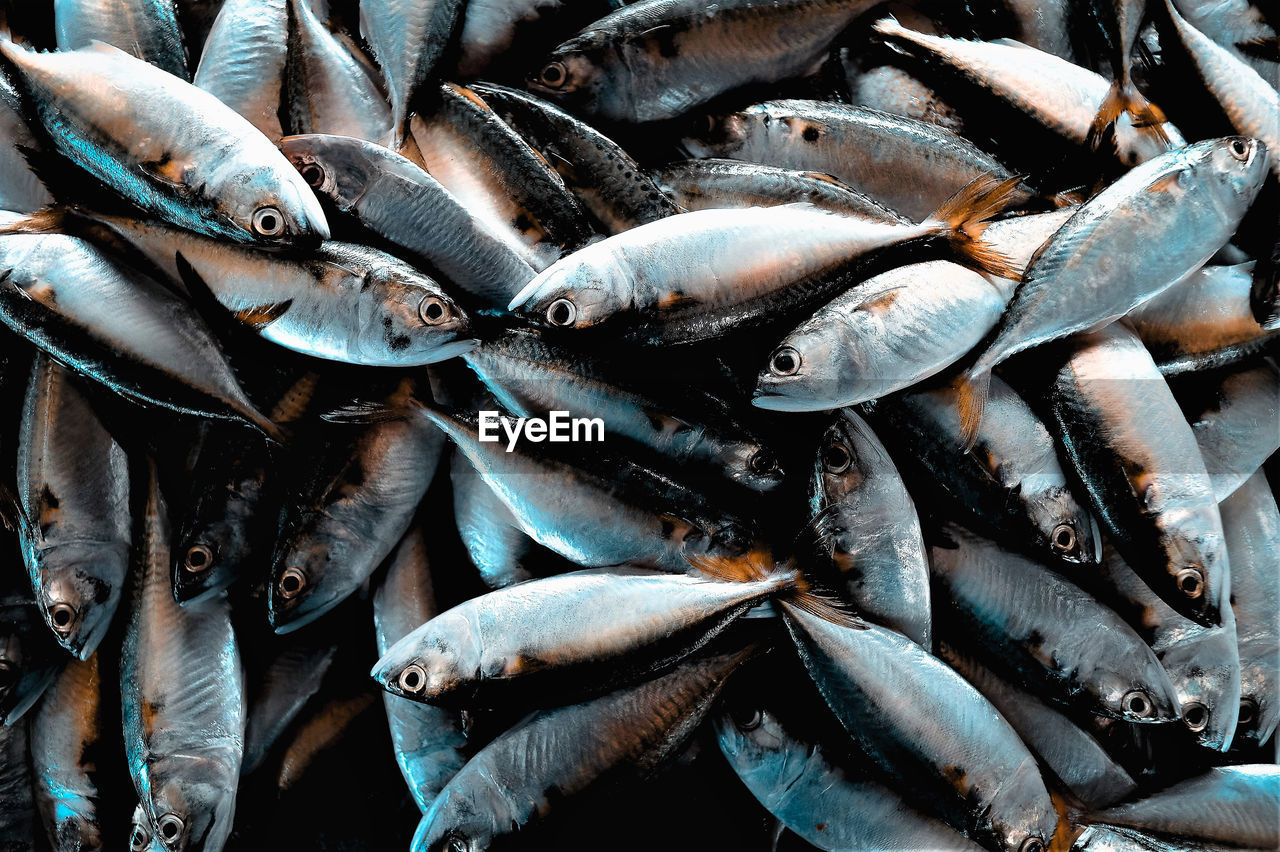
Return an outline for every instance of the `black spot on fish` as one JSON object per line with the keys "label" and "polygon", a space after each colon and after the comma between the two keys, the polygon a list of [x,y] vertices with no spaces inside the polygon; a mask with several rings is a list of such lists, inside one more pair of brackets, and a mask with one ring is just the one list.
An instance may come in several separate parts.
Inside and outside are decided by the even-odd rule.
{"label": "black spot on fish", "polygon": [[808,142],[815,142],[820,138],[821,134],[817,127],[811,125],[805,128],[802,134],[803,139]]}
{"label": "black spot on fish", "polygon": [[41,494],[41,501],[49,510],[55,510],[59,508],[60,502],[51,490],[47,483],[42,487]]}

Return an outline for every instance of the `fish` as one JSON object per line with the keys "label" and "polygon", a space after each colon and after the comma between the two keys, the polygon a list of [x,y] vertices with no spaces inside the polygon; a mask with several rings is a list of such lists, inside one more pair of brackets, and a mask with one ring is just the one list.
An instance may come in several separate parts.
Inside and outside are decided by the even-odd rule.
{"label": "fish", "polygon": [[674,756],[710,711],[729,676],[754,649],[749,648],[696,658],[654,679],[581,703],[540,711],[513,727],[476,753],[443,789],[421,820],[412,842],[413,852],[443,852],[463,843],[468,850],[478,852],[545,816],[560,796],[570,796],[609,780],[650,774]]}
{"label": "fish", "polygon": [[[1261,467],[1267,458],[1280,449],[1280,369],[1264,359],[1256,367],[1236,369],[1216,377],[1199,388],[1188,388],[1177,397],[1186,411],[1212,483],[1215,499],[1221,504]],[[1208,391],[1208,397],[1200,401],[1195,390]]]}
{"label": "fish", "polygon": [[1131,829],[1100,825],[1091,825],[1086,828],[1074,842],[1071,848],[1072,852],[1225,852],[1229,849],[1240,849],[1234,845],[1207,844],[1182,838],[1163,838]]}
{"label": "fish", "polygon": [[[761,102],[734,113],[709,118],[706,128],[681,142],[691,156],[735,159],[828,174],[910,220],[921,223],[951,197],[979,177],[990,175],[1001,181],[1016,177],[996,160],[965,139],[937,125],[868,109],[838,104],[794,99]],[[1014,181],[1008,201],[1019,205],[1030,199],[1029,191]]]}
{"label": "fish", "polygon": [[[30,584],[24,581],[23,588],[5,588],[0,594],[0,721],[6,726],[14,727],[50,686],[67,656],[55,642],[31,596]],[[15,565],[12,571],[12,578],[20,578],[22,569]],[[18,550],[13,545],[10,558],[17,560]]]}
{"label": "fish", "polygon": [[831,576],[832,586],[845,593],[840,597],[864,618],[898,631],[927,649],[932,647],[932,625],[928,577],[928,559],[914,503],[885,447],[864,420],[848,408],[839,412],[823,432],[809,478],[808,492],[815,556],[808,569],[813,576]]}
{"label": "fish", "polygon": [[249,122],[263,136],[274,143],[284,135],[280,115],[283,99],[286,58],[288,49],[288,17],[286,0],[225,0],[205,42],[193,80],[195,86],[211,94]]}
{"label": "fish", "polygon": [[1222,48],[1251,66],[1260,76],[1274,87],[1280,83],[1280,59],[1267,59],[1250,52],[1250,48],[1277,38],[1276,22],[1268,19],[1260,7],[1245,0],[1176,0],[1174,8],[1187,24],[1211,39]]}
{"label": "fish", "polygon": [[283,104],[287,104],[287,126],[290,134],[327,133],[373,141],[385,139],[391,129],[392,113],[374,78],[329,31],[313,11],[308,0],[287,0],[288,50],[284,66]]}
{"label": "fish", "polygon": [[472,347],[470,317],[438,283],[407,264],[379,250],[361,244],[329,241],[301,258],[262,252],[157,223],[118,217],[101,220],[192,294],[201,294],[263,338],[291,350],[325,360],[365,366],[413,367],[451,358]]}
{"label": "fish", "polygon": [[1217,625],[1229,594],[1229,566],[1217,502],[1195,438],[1169,388],[1135,334],[1114,323],[1096,334],[1079,336],[1061,355],[1049,398],[1049,420],[1070,468],[1084,487],[1092,512],[1126,562],[1176,611],[1206,626]]}
{"label": "fish", "polygon": [[1106,37],[1106,53],[1112,72],[1112,86],[1107,98],[1098,111],[1093,135],[1096,139],[1124,113],[1132,117],[1136,124],[1153,128],[1157,133],[1164,122],[1164,115],[1160,108],[1148,101],[1133,81],[1133,55],[1148,9],[1147,0],[1111,0],[1111,2],[1097,4],[1099,23]]}
{"label": "fish", "polygon": [[68,51],[90,46],[95,41],[110,44],[185,80],[189,79],[186,49],[173,2],[166,0],[55,0],[53,5],[58,50]]}
{"label": "fish", "polygon": [[909,485],[937,491],[946,501],[948,508],[964,517],[966,525],[1007,547],[1025,552],[1048,564],[1064,563],[1067,571],[1097,562],[1101,551],[1100,531],[1088,508],[1075,495],[1049,429],[1024,400],[998,376],[992,376],[986,412],[971,452],[962,452],[962,432],[957,390],[952,383],[935,388],[922,387],[885,397],[865,406],[866,414],[908,478]]}
{"label": "fish", "polygon": [[530,90],[594,118],[613,122],[642,123],[677,117],[725,93],[757,84],[801,76],[822,61],[836,37],[859,15],[875,5],[864,0],[787,0],[775,3],[736,0],[711,7],[689,0],[645,0],[625,6],[589,25],[551,51],[525,81]]}
{"label": "fish", "polygon": [[[600,241],[569,255],[541,273],[512,300],[510,309],[526,316],[538,317],[551,327],[581,329],[606,323],[639,325],[632,336],[646,343],[679,343],[706,340],[806,311],[856,282],[858,261],[865,254],[926,239],[942,240],[958,256],[978,265],[1003,268],[1002,260],[991,254],[981,239],[982,221],[1004,206],[1013,187],[1007,182],[984,176],[962,190],[923,225],[899,225],[832,214],[800,204],[779,207],[696,211],[670,217]],[[697,255],[699,262],[691,268],[685,258]],[[774,354],[772,368],[785,367]]]}
{"label": "fish", "polygon": [[519,249],[490,228],[490,224],[473,214],[464,203],[414,162],[378,145],[346,137],[315,135],[287,136],[280,146],[308,184],[340,210],[386,241],[409,262],[417,266],[438,271],[444,280],[483,302],[485,306],[503,308],[537,273]]}
{"label": "fish", "polygon": [[1276,615],[1280,596],[1275,585],[1277,546],[1280,542],[1280,511],[1263,471],[1258,471],[1220,505],[1228,549],[1232,559],[1232,606],[1235,616],[1243,681],[1237,738],[1244,742],[1260,744],[1267,742],[1280,722],[1280,660],[1275,652],[1280,629]]}
{"label": "fish", "polygon": [[[425,814],[441,791],[466,763],[467,738],[458,712],[411,701],[386,690],[382,696],[397,762],[406,784],[420,811]],[[373,611],[378,655],[383,657],[420,626],[429,622],[439,613],[431,578],[430,554],[433,549],[423,523],[414,523],[388,559],[385,573],[373,596]]]}
{"label": "fish", "polygon": [[1181,717],[1179,698],[1156,655],[1116,613],[1053,571],[956,527],[945,530],[950,542],[929,547],[929,565],[940,632],[953,645],[978,657],[980,661],[1010,681],[1029,685],[1037,696],[1073,711],[1146,724],[1166,723]]}
{"label": "fish", "polygon": [[486,484],[463,453],[452,452],[450,464],[450,473],[453,495],[454,518],[459,535],[470,559],[485,586],[495,589],[532,579],[534,575],[525,564],[533,558],[535,542],[520,529],[519,523],[497,494]]}
{"label": "fish", "polygon": [[911,74],[895,65],[887,64],[863,70],[846,67],[852,105],[936,125],[959,136],[965,136],[965,120],[953,106],[941,97],[938,92]]}
{"label": "fish", "polygon": [[73,852],[106,848],[103,829],[106,765],[99,765],[106,738],[110,736],[106,718],[101,667],[97,655],[93,654],[85,659],[68,662],[33,713],[30,729],[30,745],[35,797],[50,847],[58,852]]}
{"label": "fish", "polygon": [[[968,367],[966,391],[962,404],[967,435],[973,435],[982,413],[984,383],[995,366],[1016,354],[1075,333],[1098,330],[1200,268],[1227,241],[1262,186],[1269,157],[1266,144],[1241,137],[1226,137],[1193,144],[1154,158],[1133,169],[1081,206],[1039,251],[1029,265],[994,335]],[[1141,244],[1160,244],[1162,250],[1151,256],[1135,248]]]}
{"label": "fish", "polygon": [[214,852],[223,848],[231,831],[244,744],[244,685],[239,652],[225,596],[181,608],[173,599],[170,583],[169,522],[153,461],[143,482],[144,499],[136,534],[132,605],[121,651],[120,682],[125,749],[134,786],[157,843],[166,849]]}
{"label": "fish", "polygon": [[[0,40],[0,61],[54,149],[140,208],[171,223],[213,237],[247,244],[313,246],[329,237],[329,227],[318,200],[271,141],[213,95],[124,52],[103,44],[68,52],[34,53]],[[223,151],[215,160],[206,156],[209,149]]]}
{"label": "fish", "polygon": [[788,631],[811,678],[847,732],[880,771],[878,775],[912,797],[911,801],[988,848],[1020,852],[1044,852],[1056,830],[1057,819],[1035,759],[1015,732],[982,695],[945,664],[899,633],[867,623],[853,627],[836,624],[781,603],[779,607]]}
{"label": "fish", "polygon": [[561,33],[577,29],[621,7],[621,0],[597,0],[569,2],[562,0],[469,0],[463,11],[463,20],[457,47],[458,56],[454,73],[459,79],[481,78],[490,80],[518,75],[556,44]]}

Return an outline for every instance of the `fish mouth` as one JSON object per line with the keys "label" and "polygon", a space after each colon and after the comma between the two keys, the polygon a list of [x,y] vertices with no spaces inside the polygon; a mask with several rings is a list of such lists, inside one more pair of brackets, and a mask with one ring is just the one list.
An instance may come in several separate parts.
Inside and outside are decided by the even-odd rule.
{"label": "fish mouth", "polygon": [[809,412],[834,410],[837,406],[822,402],[818,402],[796,398],[783,394],[760,390],[756,390],[751,403],[756,407],[767,410],[797,412]]}
{"label": "fish mouth", "polygon": [[424,355],[430,359],[422,362],[424,364],[436,363],[454,358],[470,352],[478,347],[482,341],[474,337],[454,341],[435,347]]}

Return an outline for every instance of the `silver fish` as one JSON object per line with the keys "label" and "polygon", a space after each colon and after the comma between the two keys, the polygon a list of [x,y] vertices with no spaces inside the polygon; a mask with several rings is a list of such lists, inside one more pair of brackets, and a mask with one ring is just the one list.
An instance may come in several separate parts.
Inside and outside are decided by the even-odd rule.
{"label": "silver fish", "polygon": [[1237,369],[1213,381],[1210,400],[1198,406],[1193,390],[1183,408],[1189,408],[1189,418],[1213,485],[1215,499],[1220,503],[1225,500],[1263,465],[1267,458],[1280,449],[1280,369],[1265,359],[1255,367]]}
{"label": "silver fish", "polygon": [[863,71],[849,71],[848,75],[853,105],[935,125],[962,137],[965,131],[963,117],[933,89],[909,73],[894,65],[882,65]]}
{"label": "silver fish", "polygon": [[1267,19],[1260,7],[1245,0],[1175,0],[1174,7],[1189,25],[1210,38],[1227,51],[1251,66],[1265,80],[1274,87],[1280,84],[1280,60],[1262,58],[1249,53],[1250,48],[1277,38],[1277,21]]}
{"label": "silver fish", "polygon": [[244,118],[269,140],[275,142],[283,136],[280,115],[288,40],[286,0],[226,0],[220,10],[203,48],[193,82]]}
{"label": "silver fish", "polygon": [[499,588],[530,579],[534,576],[525,566],[526,559],[536,546],[532,539],[521,530],[517,520],[500,498],[484,481],[463,453],[455,450],[451,459],[451,477],[455,523],[467,553],[485,585],[491,588]]}
{"label": "silver fish", "polygon": [[53,0],[58,50],[66,51],[86,47],[97,41],[118,47],[184,80],[189,79],[186,50],[172,0]]}

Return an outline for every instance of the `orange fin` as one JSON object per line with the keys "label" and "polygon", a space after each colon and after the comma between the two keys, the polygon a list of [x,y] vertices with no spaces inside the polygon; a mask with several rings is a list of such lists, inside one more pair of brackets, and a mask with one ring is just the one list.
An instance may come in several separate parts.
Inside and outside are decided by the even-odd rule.
{"label": "orange fin", "polygon": [[0,235],[7,234],[27,234],[60,233],[65,231],[68,219],[72,216],[71,212],[65,207],[54,205],[26,215],[12,223],[0,225]]}
{"label": "orange fin", "polygon": [[753,582],[766,580],[777,575],[779,568],[770,551],[762,547],[757,547],[739,556],[688,556],[687,561],[700,572],[709,578],[723,582]]}
{"label": "orange fin", "polygon": [[1171,141],[1162,126],[1168,121],[1162,110],[1131,86],[1127,88],[1119,81],[1114,81],[1111,86],[1092,123],[1086,138],[1086,145],[1093,150],[1098,150],[1102,145],[1107,129],[1113,127],[1122,114],[1129,113],[1134,127],[1154,134],[1167,146]]}
{"label": "orange fin", "polygon": [[1007,278],[1017,278],[1021,273],[1010,259],[981,239],[989,220],[1010,206],[1022,180],[1021,175],[1001,179],[995,173],[978,176],[941,205],[932,218],[946,234],[960,261],[981,271]]}
{"label": "orange fin", "polygon": [[1153,193],[1162,193],[1171,191],[1177,189],[1180,184],[1184,172],[1180,169],[1160,177],[1154,181],[1147,187],[1147,191]]}
{"label": "orange fin", "polygon": [[982,422],[990,386],[990,371],[986,367],[957,377],[953,387],[957,393],[957,405],[961,421],[962,447],[967,452],[971,450],[976,442],[978,430]]}
{"label": "orange fin", "polygon": [[291,308],[293,300],[289,300],[244,308],[234,313],[235,318],[240,322],[249,326],[255,330],[260,330],[274,322],[284,315]]}

